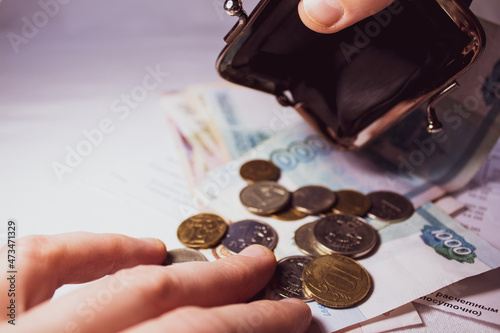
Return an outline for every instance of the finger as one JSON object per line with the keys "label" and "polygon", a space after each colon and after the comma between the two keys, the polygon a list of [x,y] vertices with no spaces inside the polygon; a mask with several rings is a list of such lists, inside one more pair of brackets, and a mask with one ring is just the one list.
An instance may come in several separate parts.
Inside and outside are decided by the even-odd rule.
{"label": "finger", "polygon": [[[17,241],[17,265],[18,277],[16,294],[18,311],[22,312],[52,297],[55,290],[64,284],[88,282],[115,272],[120,269],[135,266],[141,264],[160,264],[166,256],[166,247],[160,240],[150,239],[138,239],[116,234],[97,234],[82,232],[71,233],[49,236],[33,236],[22,238]],[[6,290],[6,284],[10,281],[3,279],[0,282],[0,290]],[[0,304],[7,302],[6,295],[0,294]],[[0,251],[0,256],[5,257],[6,247]]]}
{"label": "finger", "polygon": [[261,301],[244,304],[231,305],[207,309],[196,307],[184,307],[131,328],[121,333],[165,332],[178,333],[210,333],[233,332],[276,333],[293,333],[305,332],[309,326],[312,318],[310,308],[300,300],[294,299],[287,299],[280,301]]}
{"label": "finger", "polygon": [[[299,15],[303,23],[312,30],[321,33],[333,33],[339,31],[380,11],[393,2],[395,0],[302,0],[299,4]],[[395,3],[395,5],[401,6]]]}
{"label": "finger", "polygon": [[[155,317],[175,308],[188,305],[207,306],[216,306],[245,301],[249,299],[263,288],[272,277],[276,263],[275,255],[268,249],[261,246],[251,246],[238,255],[211,262],[194,262],[165,267],[157,266],[142,266],[120,271],[114,275],[77,290],[71,294],[64,296],[49,303],[47,302],[24,314],[22,325],[26,325],[25,330],[42,329],[38,323],[44,323],[43,331],[57,331],[63,329],[69,323],[82,332],[115,332]],[[56,318],[52,316],[50,322],[44,320],[47,316],[57,312]]]}

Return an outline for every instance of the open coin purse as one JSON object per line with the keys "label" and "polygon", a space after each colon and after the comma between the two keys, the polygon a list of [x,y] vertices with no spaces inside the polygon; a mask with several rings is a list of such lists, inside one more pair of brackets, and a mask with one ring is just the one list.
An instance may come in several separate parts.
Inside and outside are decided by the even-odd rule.
{"label": "open coin purse", "polygon": [[319,34],[308,29],[299,19],[297,0],[261,0],[250,15],[245,14],[240,0],[226,0],[224,8],[228,14],[236,16],[240,19],[224,39],[227,44],[218,58],[217,69],[221,76],[229,81],[275,95],[282,105],[293,106],[317,131],[321,133],[337,148],[347,150],[359,148],[389,128],[419,106],[425,105],[427,114],[427,131],[432,132],[440,131],[441,126],[432,106],[442,96],[457,86],[455,81],[477,58],[486,42],[481,25],[462,0],[398,0],[380,12],[346,29],[334,34]]}

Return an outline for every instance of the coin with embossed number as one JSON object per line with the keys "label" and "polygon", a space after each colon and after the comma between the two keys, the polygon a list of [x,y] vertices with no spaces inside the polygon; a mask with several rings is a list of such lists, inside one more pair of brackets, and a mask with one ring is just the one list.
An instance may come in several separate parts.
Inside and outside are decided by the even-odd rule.
{"label": "coin with embossed number", "polygon": [[315,215],[324,212],[332,207],[336,200],[336,195],[332,191],[325,187],[321,186],[313,185],[305,186],[298,189],[292,194],[292,205],[298,210],[306,213],[311,215]]}
{"label": "coin with embossed number", "polygon": [[227,229],[227,223],[219,216],[214,214],[205,213],[192,216],[181,223],[177,231],[177,237],[184,246],[192,248],[208,248],[213,246],[219,242],[225,234]]}
{"label": "coin with embossed number", "polygon": [[275,272],[270,284],[273,293],[276,293],[283,298],[297,298],[307,302],[313,300],[304,295],[303,290],[302,275],[304,268],[313,258],[308,256],[289,256],[291,257],[286,257],[278,261]]}
{"label": "coin with embossed number", "polygon": [[353,215],[339,214],[332,214],[324,217],[317,221],[314,227],[314,235],[323,250],[338,254],[354,257],[358,257],[368,254],[375,246],[378,239],[377,231],[361,218]]}
{"label": "coin with embossed number", "polygon": [[340,190],[335,192],[337,196],[337,200],[333,208],[334,213],[343,214],[348,214],[360,216],[365,216],[371,206],[371,201],[369,197],[357,191],[351,190]]}
{"label": "coin with embossed number", "polygon": [[235,253],[238,253],[247,247],[253,244],[258,244],[263,245],[272,250],[275,248],[278,241],[278,234],[272,227],[265,223],[254,220],[244,220],[231,224],[229,227],[225,237],[222,240],[222,244],[229,250]]}
{"label": "coin with embossed number", "polygon": [[345,308],[350,307],[360,302],[367,296],[371,286],[371,281],[368,273],[364,267],[351,258],[340,255],[333,254],[319,257],[309,262],[304,269],[302,277],[304,290],[304,294],[311,297],[319,303],[325,306],[333,308]]}
{"label": "coin with embossed number", "polygon": [[240,193],[240,201],[250,212],[261,215],[269,215],[278,211],[286,207],[290,199],[290,194],[287,189],[275,182],[269,181],[264,181],[251,184],[244,188]]}
{"label": "coin with embossed number", "polygon": [[368,212],[368,216],[374,219],[386,222],[400,222],[406,220],[414,213],[414,207],[412,202],[405,197],[397,193],[389,191],[378,191],[367,194],[373,204]]}
{"label": "coin with embossed number", "polygon": [[319,247],[319,244],[314,235],[314,227],[317,221],[313,221],[305,224],[298,228],[295,232],[294,239],[295,243],[299,249],[306,254],[310,256],[317,257],[324,255],[330,254],[332,252],[329,250],[325,250]]}
{"label": "coin with embossed number", "polygon": [[177,249],[168,250],[166,259],[165,260],[165,265],[169,265],[195,261],[208,261],[206,257],[203,254],[196,250],[187,248],[181,248]]}
{"label": "coin with embossed number", "polygon": [[246,181],[250,183],[261,181],[277,181],[280,177],[281,172],[279,168],[273,163],[269,161],[257,159],[249,161],[243,164],[240,169],[240,176]]}

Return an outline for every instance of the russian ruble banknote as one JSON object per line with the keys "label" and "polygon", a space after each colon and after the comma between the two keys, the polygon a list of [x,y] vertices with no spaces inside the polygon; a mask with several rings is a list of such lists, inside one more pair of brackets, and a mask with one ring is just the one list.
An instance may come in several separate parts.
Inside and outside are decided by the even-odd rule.
{"label": "russian ruble banknote", "polygon": [[218,130],[214,129],[213,121],[204,109],[194,107],[193,103],[189,99],[186,92],[182,91],[167,93],[161,101],[174,132],[173,135],[179,155],[179,160],[182,164],[190,188],[192,189],[204,179],[208,171],[223,165],[231,160],[232,158],[227,149],[225,143]]}
{"label": "russian ruble banknote", "polygon": [[169,119],[176,130],[175,136],[179,152],[187,178],[192,189],[204,179],[209,171],[243,155],[274,135],[303,120],[293,109],[280,106],[273,97],[250,89],[246,89],[227,83],[219,82],[214,83],[194,85],[189,87],[184,91],[165,94],[162,99],[163,106]]}
{"label": "russian ruble banknote", "polygon": [[275,97],[261,92],[227,83],[220,82],[209,84],[193,85],[186,89],[188,101],[199,114],[204,114],[210,121],[211,130],[220,137],[232,159],[237,158],[276,134],[304,120],[292,109],[278,104]]}

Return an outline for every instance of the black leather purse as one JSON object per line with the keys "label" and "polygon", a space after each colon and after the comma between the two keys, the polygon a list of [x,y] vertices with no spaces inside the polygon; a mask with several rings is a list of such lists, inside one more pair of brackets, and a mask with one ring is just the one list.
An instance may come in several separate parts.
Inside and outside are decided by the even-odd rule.
{"label": "black leather purse", "polygon": [[302,24],[297,10],[299,1],[287,0],[262,0],[248,17],[243,9],[241,0],[226,0],[224,8],[229,15],[237,16],[239,20],[225,38],[227,44],[217,60],[217,69],[221,76],[229,81],[275,95],[281,105],[292,106],[318,131],[339,149],[348,150],[359,148],[389,128],[419,106],[426,103],[428,132],[437,132],[442,128],[433,108],[434,103],[442,96],[458,86],[455,80],[477,59],[486,41],[481,25],[462,0],[398,0],[380,12],[340,32],[328,35],[313,32]]}

